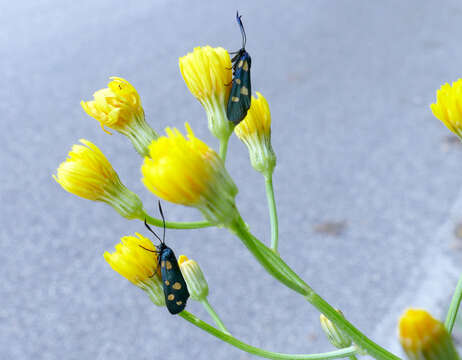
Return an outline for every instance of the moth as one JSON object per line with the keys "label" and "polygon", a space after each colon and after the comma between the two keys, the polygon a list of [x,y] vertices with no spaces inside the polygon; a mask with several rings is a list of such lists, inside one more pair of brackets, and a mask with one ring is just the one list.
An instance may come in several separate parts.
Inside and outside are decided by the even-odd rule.
{"label": "moth", "polygon": [[249,53],[245,50],[246,40],[246,36],[241,17],[237,11],[236,19],[240,28],[242,37],[242,48],[236,52],[232,52],[231,54],[235,54],[231,60],[233,72],[232,86],[227,105],[227,116],[229,121],[231,121],[237,125],[244,119],[251,104],[251,79],[250,75],[251,59]]}
{"label": "moth", "polygon": [[163,220],[163,236],[162,240],[150,227],[145,220],[145,225],[148,229],[160,241],[160,245],[156,246],[156,250],[151,250],[139,245],[143,248],[148,251],[156,253],[158,257],[158,264],[154,274],[156,274],[159,266],[161,270],[161,277],[165,299],[166,306],[169,312],[174,315],[184,310],[187,301],[190,295],[185,281],[180,269],[175,255],[172,249],[165,244],[165,232],[166,228],[165,223],[165,218],[159,201],[159,210]]}

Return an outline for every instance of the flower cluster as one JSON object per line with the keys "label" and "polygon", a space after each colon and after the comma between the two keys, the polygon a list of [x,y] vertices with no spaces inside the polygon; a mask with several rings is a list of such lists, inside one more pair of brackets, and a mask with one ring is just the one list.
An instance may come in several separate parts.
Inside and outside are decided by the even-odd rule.
{"label": "flower cluster", "polygon": [[[99,122],[105,132],[107,127],[127,136],[143,159],[141,166],[142,182],[155,196],[172,203],[195,207],[204,215],[206,225],[226,227],[241,239],[244,244],[269,273],[282,283],[301,294],[323,313],[320,318],[321,326],[331,343],[340,350],[327,356],[294,356],[294,358],[329,358],[361,354],[362,349],[370,355],[383,359],[396,358],[368,339],[345,320],[342,313],[334,309],[315,293],[280,257],[277,249],[278,239],[277,215],[271,178],[276,164],[276,156],[271,143],[271,116],[267,100],[258,91],[251,99],[251,104],[244,119],[236,126],[227,118],[226,111],[232,83],[232,66],[229,53],[225,49],[206,46],[196,48],[179,60],[180,71],[188,88],[204,107],[210,132],[221,141],[219,154],[195,135],[190,125],[185,122],[186,136],[175,128],[166,127],[166,136],[160,136],[148,125],[138,92],[127,80],[119,77],[112,77],[108,87],[94,92],[93,100],[80,102],[84,111]],[[209,287],[203,272],[197,262],[181,254],[177,262],[172,250],[170,258],[163,251],[168,248],[163,241],[158,248],[147,238],[137,232],[134,236],[123,236],[113,252],[105,252],[104,257],[112,269],[146,292],[154,304],[168,307],[172,314],[181,313],[184,318],[231,343],[233,339],[207,301]],[[87,140],[80,140],[72,149],[53,177],[66,191],[90,200],[106,202],[126,219],[139,219],[159,226],[185,228],[194,228],[204,224],[166,222],[162,213],[162,220],[148,216],[139,197],[124,185],[106,157],[96,145]],[[254,237],[240,215],[235,202],[238,189],[225,166],[227,143],[232,132],[247,146],[251,164],[255,170],[264,175],[270,212],[272,238],[271,249]],[[409,309],[401,318],[399,324],[399,339],[408,358],[412,360],[457,360],[458,356],[450,335],[451,330],[423,310]],[[462,78],[451,85],[445,84],[438,90],[436,103],[431,105],[432,113],[462,140]],[[170,291],[181,291],[185,297],[201,302],[214,319],[221,332],[183,312],[186,302],[178,301],[176,311],[170,310],[175,296]],[[272,358],[291,358],[282,354],[261,351],[260,355]],[[239,347],[249,349],[258,354],[256,349],[236,341]],[[168,271],[177,271],[171,275],[182,281],[172,283]],[[238,22],[243,30],[239,15]]]}
{"label": "flower cluster", "polygon": [[[166,127],[166,136],[160,136],[148,125],[138,92],[126,79],[112,76],[107,88],[94,92],[93,100],[80,102],[84,111],[99,122],[104,131],[114,130],[128,137],[137,151],[144,159],[141,166],[142,182],[156,196],[172,203],[195,207],[201,212],[210,225],[230,227],[241,218],[234,202],[238,189],[225,167],[226,145],[223,154],[220,146],[220,155],[197,137],[187,122],[185,135],[175,128]],[[128,219],[147,219],[158,227],[161,221],[147,215],[138,196],[124,185],[106,157],[96,145],[87,140],[81,140],[82,145],[74,145],[67,159],[60,165],[54,178],[65,190],[87,199],[106,202]],[[224,48],[206,46],[196,48],[179,60],[180,70],[187,87],[204,107],[211,132],[222,142],[227,142],[235,127],[226,117],[226,108],[231,89],[232,75],[230,55]],[[113,253],[105,252],[104,257],[113,269],[134,284],[147,292],[154,303],[161,306],[165,305],[161,275],[159,271],[159,254],[152,242],[140,234],[123,237]],[[258,170],[265,173],[272,172],[275,164],[275,157],[270,140],[270,129],[271,119],[267,102],[258,92],[258,98],[254,98],[246,117],[236,129],[236,134],[248,146],[252,165]],[[209,290],[204,275],[196,262],[182,255],[178,263],[189,289],[191,298],[200,301],[206,299]],[[170,227],[182,223],[166,222]],[[193,227],[195,223],[185,223],[185,227]]]}

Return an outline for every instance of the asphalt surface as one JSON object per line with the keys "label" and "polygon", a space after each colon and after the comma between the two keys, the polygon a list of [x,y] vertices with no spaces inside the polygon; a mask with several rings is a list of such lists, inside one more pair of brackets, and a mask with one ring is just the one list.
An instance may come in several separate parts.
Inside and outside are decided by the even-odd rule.
{"label": "asphalt surface", "polygon": [[[2,171],[0,183],[0,359],[223,359],[252,357],[217,340],[150,303],[145,294],[109,268],[101,254],[112,249],[120,237],[145,230],[140,222],[125,220],[106,205],[83,200],[62,190],[50,176],[80,137],[94,141],[110,159],[125,184],[139,195],[154,215],[156,198],[145,189],[140,180],[140,159],[122,135],[108,136],[80,107],[79,102],[107,84],[109,75],[128,79],[140,93],[149,123],[157,130],[189,122],[199,138],[216,147],[217,142],[208,131],[204,111],[187,89],[178,70],[178,58],[199,45],[221,46],[235,51],[240,45],[240,34],[234,19],[236,8],[241,12],[248,36],[247,49],[252,57],[252,88],[267,97],[273,117],[273,145],[278,159],[274,181],[280,219],[281,255],[309,284],[375,340],[400,354],[396,336],[396,320],[407,306],[422,306],[443,318],[461,268],[461,243],[456,230],[462,219],[462,147],[431,113],[429,106],[441,84],[457,80],[462,74],[462,49],[460,45],[461,2],[446,2],[416,1],[203,2],[99,1],[60,2],[56,1],[3,2],[0,17],[0,73],[3,79],[0,89],[0,164]],[[277,352],[306,353],[332,350],[318,326],[318,313],[308,303],[265,273],[239,241],[223,229],[167,232],[169,246],[199,261],[210,285],[210,301],[234,335],[247,343]],[[227,165],[240,190],[236,202],[250,228],[262,241],[270,238],[263,179],[250,167],[246,148],[234,137],[230,143]],[[200,220],[200,215],[194,210],[164,203],[168,220]],[[190,301],[187,309],[205,319],[209,318],[199,304]]]}

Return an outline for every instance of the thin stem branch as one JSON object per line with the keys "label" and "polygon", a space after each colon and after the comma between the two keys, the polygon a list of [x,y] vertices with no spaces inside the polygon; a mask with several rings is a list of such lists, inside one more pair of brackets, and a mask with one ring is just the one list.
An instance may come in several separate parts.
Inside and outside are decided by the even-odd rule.
{"label": "thin stem branch", "polygon": [[456,319],[460,303],[461,303],[462,297],[462,276],[459,280],[450,304],[449,308],[445,322],[445,326],[449,333],[451,333]]}
{"label": "thin stem branch", "polygon": [[350,337],[360,348],[365,350],[370,355],[379,360],[399,360],[399,358],[374,342],[361,332],[341,315],[328,303],[321,297],[292,270],[280,257],[251,234],[242,218],[239,215],[233,224],[229,225],[229,229],[239,237],[244,244],[266,270],[268,272],[279,281],[295,291],[302,295],[315,307],[331,321],[342,331]]}
{"label": "thin stem branch", "polygon": [[264,175],[265,179],[265,183],[267,199],[269,212],[270,216],[271,226],[271,249],[276,252],[278,252],[278,219],[276,205],[272,180],[272,172]]}
{"label": "thin stem branch", "polygon": [[354,355],[357,351],[356,347],[354,346],[330,352],[315,354],[287,354],[267,351],[250,345],[243,342],[230,335],[223,332],[217,329],[185,310],[178,314],[187,321],[214,336],[232,345],[233,346],[251,354],[270,359],[283,360],[314,360],[329,359],[342,358]]}
{"label": "thin stem branch", "polygon": [[219,148],[219,155],[223,162],[224,164],[226,160],[226,158],[228,145],[229,139],[229,135],[228,137],[220,139]]}
{"label": "thin stem branch", "polygon": [[230,332],[229,332],[220,318],[208,301],[208,299],[204,298],[201,302],[204,307],[212,318],[221,331],[229,335],[230,335]]}
{"label": "thin stem branch", "polygon": [[[204,220],[205,221],[187,222],[175,222],[165,221],[166,228],[175,229],[196,229],[208,227],[213,226],[209,222]],[[145,213],[138,218],[143,221],[146,220],[147,223],[158,227],[163,227],[163,220],[156,218]]]}

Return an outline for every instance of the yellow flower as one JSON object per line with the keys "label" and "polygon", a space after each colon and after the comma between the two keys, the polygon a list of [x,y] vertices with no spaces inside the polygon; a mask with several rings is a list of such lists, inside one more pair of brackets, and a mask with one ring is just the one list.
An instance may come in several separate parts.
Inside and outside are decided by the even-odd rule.
{"label": "yellow flower", "polygon": [[152,252],[157,250],[149,239],[136,232],[135,236],[126,236],[121,238],[121,243],[117,244],[113,253],[105,252],[104,257],[111,267],[115,271],[137,286],[148,292],[151,299],[155,304],[161,306],[165,305],[165,299],[158,264],[158,259],[156,253]]}
{"label": "yellow flower", "polygon": [[436,117],[441,121],[452,131],[457,135],[462,138],[462,79],[459,79],[450,86],[448,83],[444,84],[437,92],[437,103],[431,104],[431,108],[434,115]]}
{"label": "yellow flower", "polygon": [[209,289],[208,284],[202,271],[199,265],[195,260],[189,259],[184,255],[180,255],[178,261],[181,272],[186,282],[188,289],[190,295],[193,300],[200,301],[205,299],[208,295]]}
{"label": "yellow flower", "polygon": [[79,141],[86,146],[77,144],[73,146],[66,160],[58,166],[57,173],[53,177],[65,190],[78,196],[91,200],[105,202],[112,206],[123,216],[129,219],[143,217],[139,214],[144,214],[141,201],[138,196],[126,188],[121,182],[117,174],[107,159],[98,147],[89,141],[82,139]]}
{"label": "yellow flower", "polygon": [[189,125],[186,123],[187,139],[176,129],[167,128],[166,132],[168,136],[159,138],[150,145],[150,157],[146,157],[141,169],[143,176],[142,181],[149,190],[162,199],[175,203],[198,208],[211,223],[218,224],[225,224],[235,219],[237,215],[234,199],[237,193],[237,188],[225,168],[222,161],[217,154],[202,141],[196,138]]}
{"label": "yellow flower", "polygon": [[257,92],[258,99],[252,96],[251,105],[244,120],[237,125],[234,130],[235,134],[245,143],[248,148],[252,166],[258,171],[269,175],[273,172],[276,162],[276,157],[271,144],[271,116],[268,103],[261,93]]}
{"label": "yellow flower", "polygon": [[85,102],[81,100],[81,105],[87,114],[99,121],[104,131],[110,134],[105,128],[106,127],[113,129],[126,136],[131,140],[136,150],[143,156],[148,152],[147,148],[150,142],[158,137],[153,129],[146,123],[145,117],[140,98],[135,88],[129,82],[122,78],[112,76],[107,88],[99,90],[94,93],[94,100]]}
{"label": "yellow flower", "polygon": [[431,316],[427,311],[418,309],[408,309],[401,317],[399,323],[399,336],[401,344],[409,359],[414,360],[457,360],[458,356],[451,338],[449,334],[442,323]]}
{"label": "yellow flower", "polygon": [[203,47],[196,47],[192,53],[189,53],[179,59],[179,64],[181,73],[186,84],[193,95],[200,101],[207,113],[209,128],[213,135],[222,140],[227,140],[232,132],[234,124],[227,120],[226,109],[232,84],[232,67],[229,53],[221,47],[213,48],[209,46]]}

